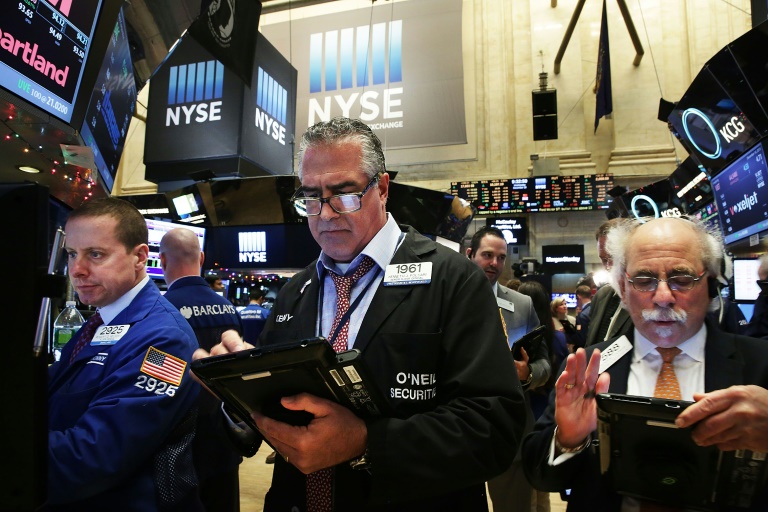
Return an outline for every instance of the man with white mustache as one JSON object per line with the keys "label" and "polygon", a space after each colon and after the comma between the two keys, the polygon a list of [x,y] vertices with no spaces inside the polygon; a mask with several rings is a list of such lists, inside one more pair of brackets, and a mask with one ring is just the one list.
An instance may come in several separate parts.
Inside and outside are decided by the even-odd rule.
{"label": "man with white mustache", "polygon": [[[623,497],[614,490],[608,474],[600,474],[600,447],[590,446],[597,437],[597,409],[595,394],[606,392],[653,397],[663,361],[660,349],[677,347],[679,351],[672,361],[680,399],[699,402],[677,418],[678,426],[690,426],[694,417],[698,423],[692,431],[693,440],[702,446],[717,445],[721,450],[756,449],[754,426],[765,432],[767,411],[750,399],[755,389],[768,388],[768,358],[763,340],[730,334],[719,330],[716,324],[705,321],[723,253],[722,243],[699,222],[682,217],[627,221],[608,232],[607,249],[613,257],[612,284],[621,297],[621,304],[630,314],[635,327],[626,336],[600,343],[569,355],[550,398],[550,405],[523,443],[523,458],[526,474],[537,489],[553,492],[571,488],[567,511],[612,512],[645,510],[646,504],[633,498]],[[750,508],[739,510],[768,511],[768,494],[764,488]],[[601,363],[601,351],[619,353],[625,352]],[[722,405],[724,392],[731,402]],[[709,406],[715,398],[721,406]]]}

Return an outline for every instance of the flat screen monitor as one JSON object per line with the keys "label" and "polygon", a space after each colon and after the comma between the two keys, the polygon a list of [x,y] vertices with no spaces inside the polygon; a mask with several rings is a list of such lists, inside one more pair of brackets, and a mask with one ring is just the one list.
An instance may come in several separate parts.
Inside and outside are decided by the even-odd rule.
{"label": "flat screen monitor", "polygon": [[289,269],[303,268],[319,256],[320,248],[314,240],[307,224],[283,224],[277,225],[219,226],[209,229],[204,267],[208,269]]}
{"label": "flat screen monitor", "polygon": [[760,288],[757,283],[758,277],[759,259],[734,258],[733,263],[733,300],[737,302],[754,302],[757,298],[760,292]]}
{"label": "flat screen monitor", "polygon": [[458,243],[463,239],[474,213],[468,203],[462,201],[450,194],[443,192],[390,181],[389,186],[389,196],[387,201],[386,208],[398,223],[406,224],[411,226],[422,234],[432,237],[439,236]]}
{"label": "flat screen monitor", "polygon": [[496,228],[501,230],[508,245],[526,245],[528,242],[528,225],[527,218],[523,217],[495,217],[493,218],[486,218],[486,226]]}
{"label": "flat screen monitor", "polygon": [[[0,85],[24,101],[76,128],[80,128],[91,93],[90,89],[104,54],[103,50],[110,36],[122,2],[102,0],[20,0],[7,3],[0,21]],[[90,65],[95,60],[98,64]]]}
{"label": "flat screen monitor", "polygon": [[543,271],[549,275],[570,273],[581,274],[585,274],[584,245],[568,244],[566,245],[546,245],[542,246],[542,253]]}
{"label": "flat screen monitor", "polygon": [[697,163],[690,155],[668,178],[672,193],[680,200],[680,207],[683,213],[692,213],[713,200],[712,188],[706,173],[704,167]]}
{"label": "flat screen monitor", "polygon": [[749,119],[744,108],[736,103],[732,97],[713,75],[709,67],[705,66],[685,93],[668,119],[671,125],[673,134],[679,139],[681,143],[709,172],[713,176],[720,172],[752,145],[759,140],[762,134]]}
{"label": "flat screen monitor", "polygon": [[194,232],[198,239],[201,251],[204,251],[206,232],[206,228],[150,219],[145,219],[148,228],[149,246],[149,258],[147,264],[147,274],[154,279],[163,279],[164,277],[162,268],[160,262],[160,242],[163,236],[169,231],[176,228],[184,228]]}
{"label": "flat screen monitor", "polygon": [[768,169],[762,144],[757,144],[741,156],[720,173],[712,179],[712,185],[716,199],[721,228],[725,244],[731,244],[755,234],[768,229],[768,188],[765,183],[768,178]]}
{"label": "flat screen monitor", "polygon": [[551,293],[551,301],[561,297],[565,299],[568,309],[576,309],[578,305],[577,298],[575,293]]}
{"label": "flat screen monitor", "polygon": [[681,215],[685,212],[682,199],[678,197],[674,190],[670,179],[664,179],[623,194],[620,198],[630,216],[638,218],[648,217],[657,218],[664,216],[677,216]]}
{"label": "flat screen monitor", "polygon": [[93,87],[85,119],[80,132],[84,142],[92,149],[97,169],[103,185],[107,193],[111,193],[131,120],[135,109],[137,95],[125,19],[121,10],[100,69]]}

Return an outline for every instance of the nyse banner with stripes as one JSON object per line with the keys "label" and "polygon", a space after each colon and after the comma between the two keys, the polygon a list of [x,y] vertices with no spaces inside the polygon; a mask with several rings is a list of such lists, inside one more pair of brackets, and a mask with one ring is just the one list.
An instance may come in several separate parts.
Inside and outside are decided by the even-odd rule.
{"label": "nyse banner with stripes", "polygon": [[379,5],[332,14],[293,20],[289,23],[262,24],[261,31],[285,55],[292,54],[292,61],[298,70],[296,121],[296,131],[299,135],[309,126],[336,116],[359,118],[371,126],[388,149],[466,143],[461,28],[462,0],[411,0],[391,4]]}

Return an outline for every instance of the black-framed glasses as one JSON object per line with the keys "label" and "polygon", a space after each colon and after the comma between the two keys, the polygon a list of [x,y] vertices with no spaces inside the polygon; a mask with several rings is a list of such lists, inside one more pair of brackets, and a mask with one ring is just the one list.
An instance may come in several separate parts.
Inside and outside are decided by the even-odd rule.
{"label": "black-framed glasses", "polygon": [[632,284],[633,288],[638,291],[645,292],[656,291],[659,282],[666,282],[671,291],[688,291],[695,287],[707,272],[705,270],[697,277],[689,275],[678,275],[670,277],[667,279],[660,279],[656,277],[648,276],[636,276],[632,279],[627,273],[626,277],[628,282]]}
{"label": "black-framed glasses", "polygon": [[337,214],[346,214],[355,212],[361,209],[362,205],[362,198],[374,185],[378,183],[382,173],[377,173],[361,192],[340,194],[335,195],[325,198],[309,197],[298,195],[304,191],[300,188],[296,191],[290,201],[291,201],[299,215],[307,217],[320,215],[322,208],[322,204],[327,203]]}

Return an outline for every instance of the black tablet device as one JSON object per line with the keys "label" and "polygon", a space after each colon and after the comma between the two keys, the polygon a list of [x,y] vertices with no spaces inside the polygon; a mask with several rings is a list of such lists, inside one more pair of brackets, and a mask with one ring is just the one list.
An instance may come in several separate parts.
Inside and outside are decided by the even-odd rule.
{"label": "black tablet device", "polygon": [[524,348],[529,357],[532,357],[539,345],[539,344],[544,343],[544,337],[546,333],[546,327],[541,325],[514,341],[511,348],[515,360],[522,360],[521,348]]}
{"label": "black tablet device", "polygon": [[608,393],[597,395],[598,415],[598,430],[602,473],[608,473],[617,492],[636,498],[660,502],[668,505],[704,511],[718,510],[725,506],[734,507],[749,507],[753,499],[765,486],[767,467],[764,454],[747,451],[722,452],[715,447],[700,447],[692,440],[690,428],[682,429],[675,426],[674,419],[693,402]]}
{"label": "black tablet device", "polygon": [[295,425],[307,425],[313,417],[305,411],[290,411],[280,404],[280,398],[305,392],[340,403],[363,418],[380,415],[385,404],[369,377],[358,350],[352,350],[336,354],[325,338],[310,338],[292,343],[258,348],[195,360],[190,368],[201,381],[244,421],[255,429],[255,424],[249,415],[255,411],[278,420]]}

